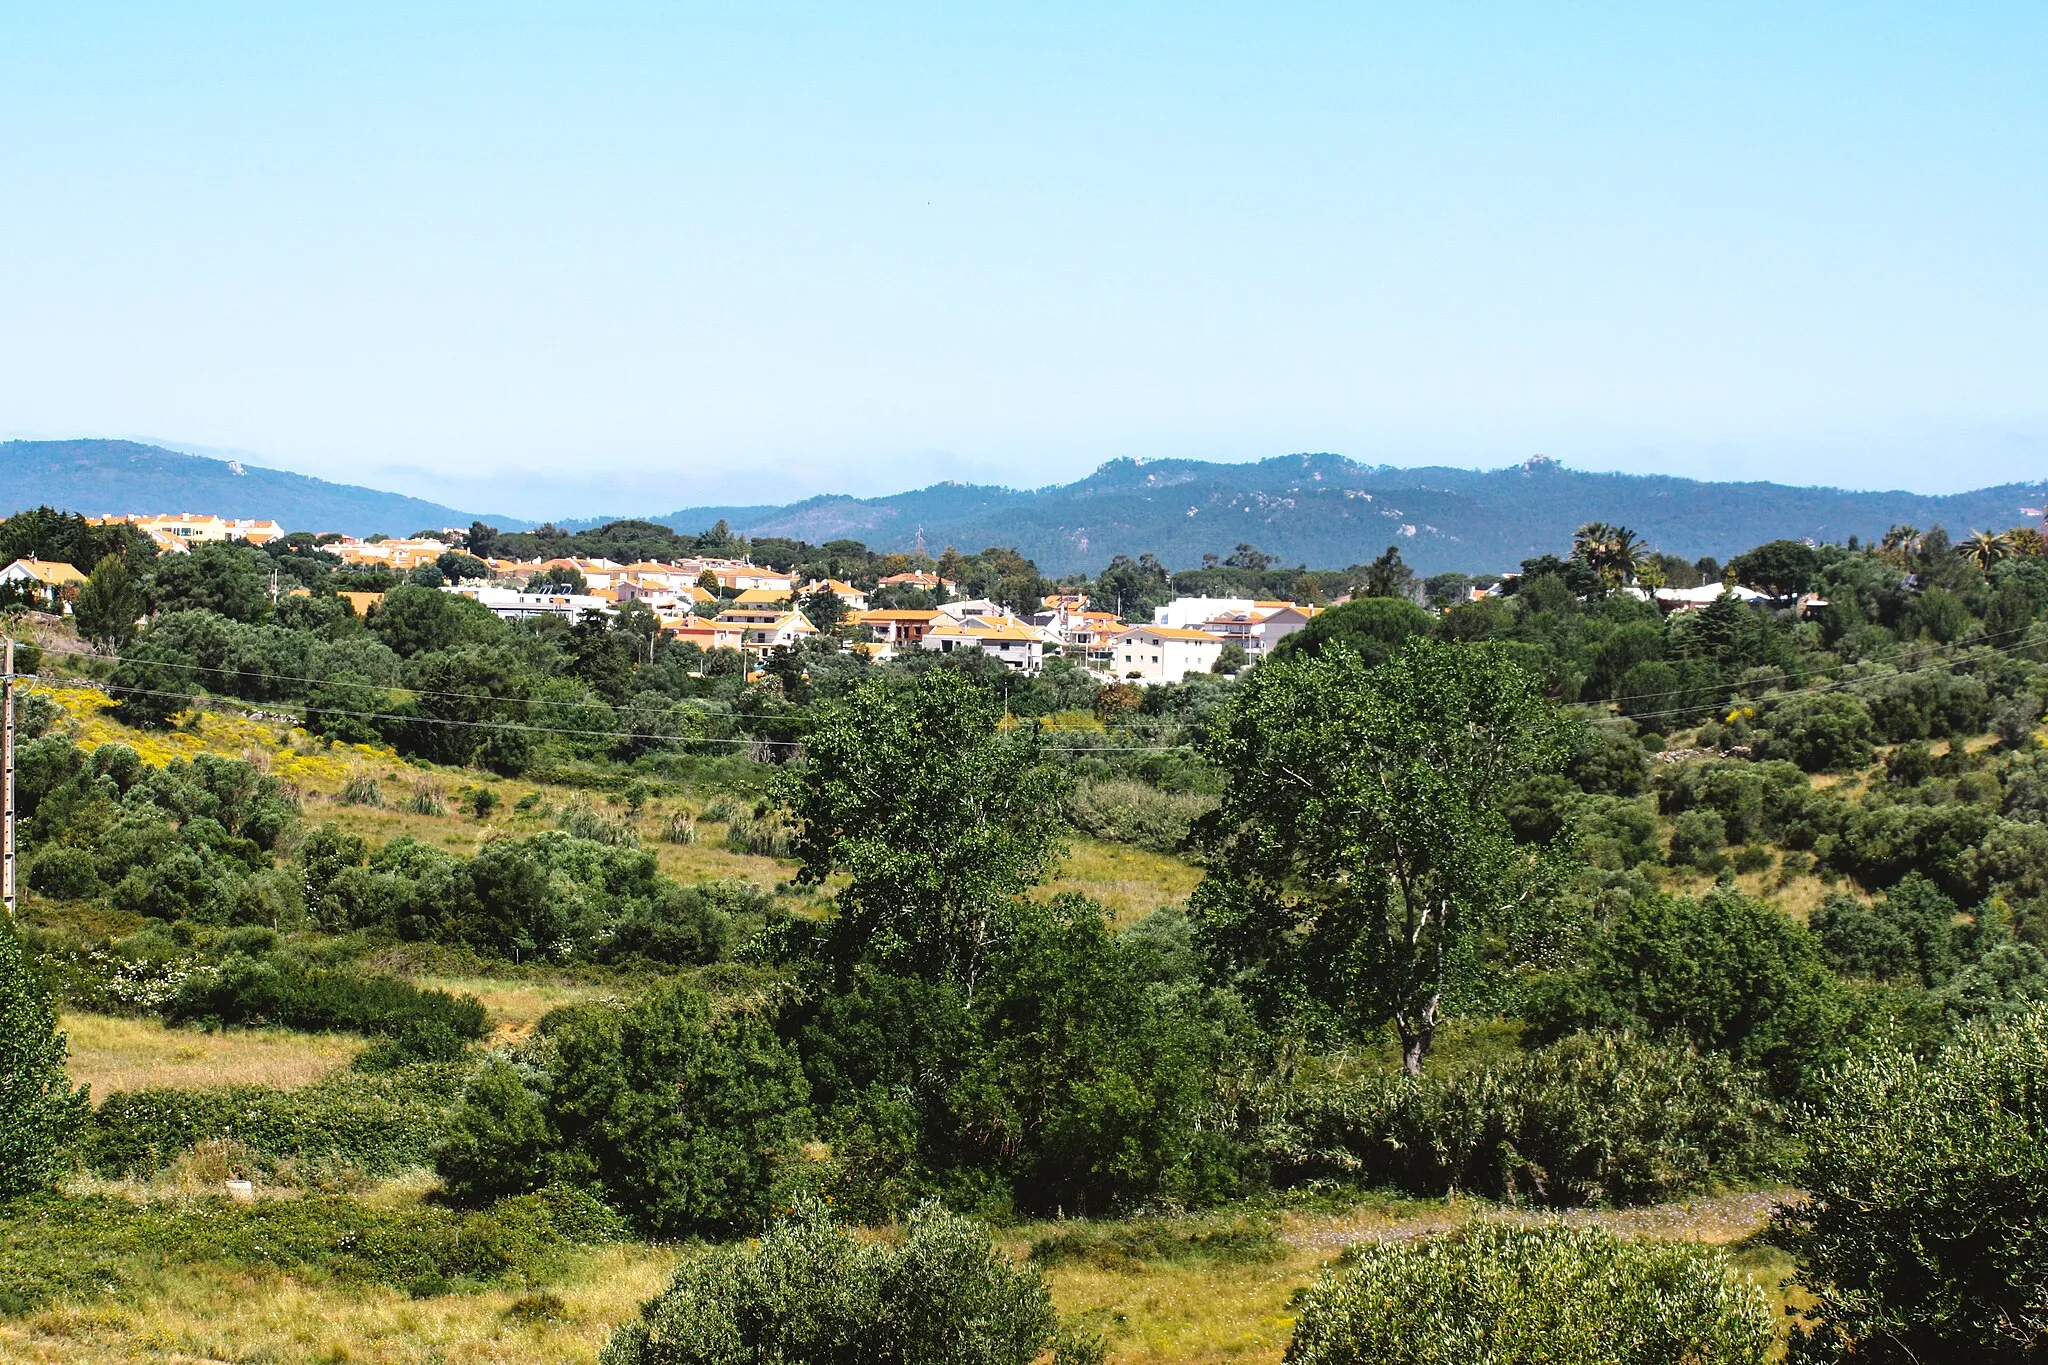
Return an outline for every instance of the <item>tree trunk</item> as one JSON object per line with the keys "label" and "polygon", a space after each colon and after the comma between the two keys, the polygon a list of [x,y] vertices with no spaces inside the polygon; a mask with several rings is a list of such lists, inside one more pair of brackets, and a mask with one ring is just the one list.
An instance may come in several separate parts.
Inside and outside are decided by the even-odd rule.
{"label": "tree trunk", "polygon": [[1433,1044],[1434,1034],[1440,1021],[1441,996],[1434,996],[1429,999],[1420,1011],[1412,1015],[1397,1013],[1394,1020],[1402,1046],[1402,1061],[1404,1073],[1412,1077],[1420,1076],[1423,1062]]}
{"label": "tree trunk", "polygon": [[1421,1072],[1423,1059],[1428,1049],[1428,1037],[1425,1033],[1413,1032],[1405,1028],[1400,1029],[1402,1048],[1402,1062],[1404,1074],[1417,1078]]}

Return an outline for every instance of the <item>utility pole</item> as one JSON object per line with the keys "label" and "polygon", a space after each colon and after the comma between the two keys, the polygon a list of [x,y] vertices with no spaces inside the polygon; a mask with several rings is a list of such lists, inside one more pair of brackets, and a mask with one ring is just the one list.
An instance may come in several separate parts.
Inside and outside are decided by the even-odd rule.
{"label": "utility pole", "polygon": [[9,921],[14,918],[17,908],[17,883],[15,773],[15,642],[10,635],[4,643],[4,664],[0,664],[0,895]]}

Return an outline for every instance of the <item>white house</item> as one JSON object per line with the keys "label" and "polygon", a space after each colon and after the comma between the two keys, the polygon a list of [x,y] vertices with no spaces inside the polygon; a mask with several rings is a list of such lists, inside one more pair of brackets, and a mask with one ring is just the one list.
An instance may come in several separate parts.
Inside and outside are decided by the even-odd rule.
{"label": "white house", "polygon": [[1172,626],[1153,625],[1132,627],[1113,641],[1108,668],[1113,677],[1149,683],[1178,683],[1191,673],[1210,672],[1222,652],[1224,641],[1205,631]]}
{"label": "white house", "polygon": [[1771,599],[1765,594],[1740,585],[1725,585],[1721,583],[1709,583],[1699,587],[1682,589],[1662,588],[1654,591],[1654,598],[1659,607],[1668,613],[1699,610],[1711,605],[1724,594],[1732,594],[1742,605],[1768,604]]}
{"label": "white house", "polygon": [[1251,610],[1226,612],[1198,624],[1199,629],[1225,642],[1238,644],[1250,659],[1256,660],[1270,652],[1280,639],[1305,627],[1317,609],[1286,603],[1260,602]]}
{"label": "white house", "polygon": [[1035,674],[1042,665],[1046,644],[1055,642],[1040,628],[1008,616],[974,616],[957,620],[941,613],[925,631],[920,642],[923,649],[949,653],[958,650],[979,650],[1026,674]]}
{"label": "white house", "polygon": [[1201,597],[1181,597],[1155,610],[1154,625],[1179,628],[1192,628],[1225,613],[1249,612],[1259,605],[1252,599]]}
{"label": "white house", "polygon": [[608,614],[616,610],[612,602],[594,595],[562,593],[529,592],[478,584],[444,586],[442,591],[467,597],[484,606],[502,619],[513,620],[558,616],[574,621],[586,610],[597,610]]}
{"label": "white house", "polygon": [[1010,614],[1007,608],[990,599],[965,599],[942,604],[937,610],[944,616],[959,621],[975,618],[1008,618]]}
{"label": "white house", "polygon": [[8,584],[47,603],[55,610],[68,611],[67,596],[73,596],[87,581],[87,576],[69,563],[26,558],[16,560],[0,572],[0,583]]}
{"label": "white house", "polygon": [[757,657],[764,657],[778,646],[793,646],[803,639],[819,633],[802,612],[781,606],[731,608],[719,614],[712,623],[718,627],[737,630],[741,633],[743,650]]}

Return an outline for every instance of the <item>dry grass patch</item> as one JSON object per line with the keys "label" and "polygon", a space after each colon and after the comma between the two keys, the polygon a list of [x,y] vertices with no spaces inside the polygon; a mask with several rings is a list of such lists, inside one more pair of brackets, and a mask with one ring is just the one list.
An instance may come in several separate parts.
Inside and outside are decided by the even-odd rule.
{"label": "dry grass patch", "polygon": [[495,1041],[510,1041],[525,1036],[544,1015],[554,1008],[618,994],[616,988],[568,983],[532,982],[481,977],[427,977],[415,978],[413,983],[423,988],[441,990],[457,996],[473,995],[483,1006]]}
{"label": "dry grass patch", "polygon": [[258,1084],[282,1089],[307,1085],[348,1064],[366,1045],[360,1038],[337,1034],[305,1034],[271,1029],[235,1030],[210,1033],[191,1028],[173,1028],[155,1021],[69,1012],[60,1018],[70,1045],[68,1070],[73,1082],[89,1085],[96,1100],[118,1091],[148,1088],[194,1088],[230,1084]]}
{"label": "dry grass patch", "polygon": [[672,1252],[642,1247],[616,1247],[578,1255],[567,1276],[549,1286],[552,1299],[518,1288],[413,1300],[393,1290],[308,1284],[282,1274],[195,1270],[167,1271],[145,1302],[118,1301],[54,1308],[0,1327],[0,1360],[44,1362],[180,1361],[276,1361],[373,1362],[377,1365],[524,1365],[593,1360],[613,1329],[666,1284],[677,1258]]}
{"label": "dry grass patch", "polygon": [[1202,878],[1199,869],[1171,855],[1074,836],[1057,878],[1038,890],[1041,897],[1075,891],[1101,902],[1108,908],[1119,927],[1141,919],[1161,907],[1183,904]]}

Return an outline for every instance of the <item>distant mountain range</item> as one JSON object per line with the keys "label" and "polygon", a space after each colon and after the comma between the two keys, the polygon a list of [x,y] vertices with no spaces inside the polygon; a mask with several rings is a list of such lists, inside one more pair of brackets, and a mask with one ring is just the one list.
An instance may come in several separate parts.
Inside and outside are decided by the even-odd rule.
{"label": "distant mountain range", "polygon": [[[332,531],[361,536],[379,532],[400,537],[428,527],[467,526],[477,515],[420,499],[234,462],[191,455],[130,441],[83,439],[60,441],[11,441],[0,444],[0,516],[45,504],[86,515],[208,513],[226,517],[275,519],[289,530]],[[503,529],[523,529],[531,523],[485,515],[482,519]]]}
{"label": "distant mountain range", "polygon": [[[825,495],[783,506],[697,507],[649,518],[690,534],[722,520],[751,536],[784,536],[819,543],[844,536],[888,551],[914,548],[1014,546],[1052,575],[1099,570],[1113,555],[1151,552],[1178,570],[1248,542],[1285,563],[1340,568],[1367,561],[1392,544],[1420,572],[1505,570],[1534,555],[1565,552],[1573,530],[1590,519],[1625,524],[1665,552],[1725,558],[1771,538],[1877,536],[1894,523],[2000,530],[2029,518],[2020,509],[2048,506],[2048,484],[2013,484],[1944,496],[1582,472],[1542,458],[1495,471],[1367,466],[1333,454],[1299,454],[1246,464],[1116,459],[1078,482],[1030,491],[949,483],[878,498]],[[47,503],[87,514],[188,511],[276,519],[290,529],[403,535],[425,527],[462,526],[477,518],[509,531],[532,522],[460,511],[423,500],[124,441],[79,440],[0,443],[0,513]],[[569,530],[599,521],[561,522]]]}
{"label": "distant mountain range", "polygon": [[1772,538],[1873,538],[1894,524],[2002,529],[2025,520],[2021,508],[2044,506],[2048,484],[2013,484],[1947,496],[1581,472],[1541,457],[1497,471],[1367,466],[1333,454],[1300,454],[1246,464],[1119,459],[1074,483],[1032,491],[950,484],[879,498],[820,496],[785,506],[700,507],[654,519],[682,532],[698,531],[721,519],[751,536],[785,536],[817,543],[848,536],[880,549],[908,549],[919,536],[934,555],[948,543],[968,552],[994,545],[1015,547],[1052,575],[1097,570],[1115,554],[1151,551],[1173,569],[1197,566],[1206,552],[1227,556],[1238,543],[1250,543],[1284,563],[1339,568],[1369,560],[1393,544],[1417,572],[1504,570],[1540,553],[1566,553],[1575,528],[1593,519],[1627,525],[1657,548],[1685,556],[1726,558]]}

